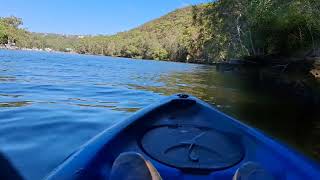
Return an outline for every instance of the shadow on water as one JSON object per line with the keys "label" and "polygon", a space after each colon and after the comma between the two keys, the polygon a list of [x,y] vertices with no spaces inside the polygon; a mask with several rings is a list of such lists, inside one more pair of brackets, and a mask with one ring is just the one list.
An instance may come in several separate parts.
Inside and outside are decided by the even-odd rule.
{"label": "shadow on water", "polygon": [[276,89],[270,88],[262,82],[258,81],[256,77],[245,75],[216,72],[215,67],[203,66],[202,68],[192,72],[186,73],[175,73],[161,77],[157,80],[165,85],[161,86],[144,86],[130,85],[136,89],[150,91],[169,95],[181,92],[188,93],[198,97],[212,104],[222,111],[250,125],[260,129],[264,132],[273,137],[300,150],[304,153],[316,159],[320,159],[320,115],[317,109],[317,105],[306,100],[302,100],[294,94]]}

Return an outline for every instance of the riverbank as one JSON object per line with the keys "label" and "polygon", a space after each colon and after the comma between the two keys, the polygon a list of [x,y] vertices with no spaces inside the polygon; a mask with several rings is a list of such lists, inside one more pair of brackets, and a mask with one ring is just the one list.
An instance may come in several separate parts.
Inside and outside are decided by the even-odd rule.
{"label": "riverbank", "polygon": [[13,50],[30,51],[41,52],[62,53],[78,54],[80,54],[76,52],[71,50],[72,51],[60,51],[54,50],[50,48],[43,48],[45,49],[39,48],[23,48],[15,46],[5,45],[0,45],[0,51],[1,49],[6,50]]}

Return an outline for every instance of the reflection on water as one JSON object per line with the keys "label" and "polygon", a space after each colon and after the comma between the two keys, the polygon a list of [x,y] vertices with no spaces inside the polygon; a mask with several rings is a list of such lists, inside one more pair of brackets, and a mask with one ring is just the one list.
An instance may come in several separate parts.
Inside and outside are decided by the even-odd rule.
{"label": "reflection on water", "polygon": [[22,101],[20,102],[0,102],[0,108],[3,107],[19,107],[26,106],[32,103],[28,101]]}
{"label": "reflection on water", "polygon": [[17,98],[21,96],[23,95],[21,95],[7,94],[0,94],[0,96],[7,97]]}
{"label": "reflection on water", "polygon": [[[315,105],[299,101],[298,98],[288,94],[271,90],[260,84],[250,77],[231,74],[223,74],[216,72],[214,67],[202,67],[193,72],[185,73],[180,72],[169,74],[171,75],[161,77],[157,80],[165,85],[163,86],[144,86],[130,85],[137,89],[162,93],[166,95],[179,92],[183,92],[191,94],[200,98],[214,105],[222,111],[244,122],[260,129],[269,135],[274,137],[285,143],[298,149],[304,153],[316,159],[320,159],[320,153],[319,149],[320,145],[320,113]],[[181,86],[180,83],[188,84]]]}
{"label": "reflection on water", "polygon": [[40,179],[55,167],[64,159],[77,148],[95,135],[113,124],[126,118],[136,111],[153,103],[168,95],[182,92],[194,95],[214,105],[223,111],[291,145],[313,157],[319,159],[320,133],[319,115],[314,107],[297,101],[292,97],[269,91],[253,83],[250,78],[215,72],[215,67],[200,65],[123,59],[103,57],[12,51],[0,51],[0,137],[0,147],[10,158],[27,179]]}
{"label": "reflection on water", "polygon": [[15,77],[5,76],[0,76],[0,82],[3,81],[15,81]]}

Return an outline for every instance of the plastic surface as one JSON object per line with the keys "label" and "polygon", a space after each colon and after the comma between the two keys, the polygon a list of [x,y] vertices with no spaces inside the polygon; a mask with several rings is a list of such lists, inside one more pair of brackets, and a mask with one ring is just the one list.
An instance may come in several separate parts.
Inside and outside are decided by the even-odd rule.
{"label": "plastic surface", "polygon": [[[151,129],[144,135],[141,141],[142,147],[149,156],[161,162],[176,168],[183,169],[187,169],[196,171],[215,170],[223,169],[234,165],[241,161],[244,155],[243,148],[236,141],[232,141],[231,137],[230,137],[212,129],[208,129],[204,127],[198,127],[195,125],[185,125],[182,123],[170,126],[162,126]],[[161,139],[166,139],[166,141],[158,141]]]}
{"label": "plastic surface", "polygon": [[249,161],[257,163],[275,179],[294,180],[302,179],[315,180],[320,178],[320,166],[287,147],[266,136],[257,130],[247,126],[224,114],[202,101],[192,96],[179,95],[173,95],[138,112],[126,120],[109,128],[81,147],[45,178],[50,180],[89,179],[108,179],[114,160],[123,152],[139,152],[156,167],[163,179],[232,179],[238,168]]}

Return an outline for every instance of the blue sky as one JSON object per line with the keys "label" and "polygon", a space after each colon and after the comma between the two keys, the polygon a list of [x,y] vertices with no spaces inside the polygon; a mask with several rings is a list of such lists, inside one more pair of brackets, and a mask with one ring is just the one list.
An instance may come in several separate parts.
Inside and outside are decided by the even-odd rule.
{"label": "blue sky", "polygon": [[117,32],[128,30],[151,20],[159,17],[173,10],[192,4],[196,4],[211,1],[209,0],[0,0],[0,17],[13,15],[22,18],[24,22],[24,27],[33,32],[43,32],[69,34],[113,34]]}

